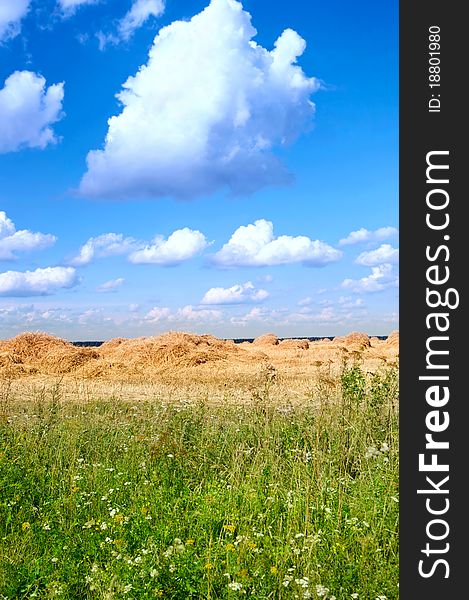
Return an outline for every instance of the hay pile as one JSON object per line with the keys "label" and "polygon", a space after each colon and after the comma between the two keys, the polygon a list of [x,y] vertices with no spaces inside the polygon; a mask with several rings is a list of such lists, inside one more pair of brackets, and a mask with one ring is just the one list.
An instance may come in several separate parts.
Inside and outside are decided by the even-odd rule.
{"label": "hay pile", "polygon": [[277,345],[279,344],[279,340],[277,336],[276,335],[272,333],[268,333],[258,337],[253,340],[252,344],[258,346],[270,346]]}
{"label": "hay pile", "polygon": [[70,343],[57,337],[41,332],[26,332],[8,340],[0,341],[0,368],[8,368],[14,365],[17,372],[32,373],[39,372],[47,374],[65,374],[74,371],[92,359],[96,359],[100,356],[96,350],[88,348],[77,348]]}
{"label": "hay pile", "polygon": [[359,352],[367,349],[371,347],[370,339],[368,335],[360,332],[353,332],[345,336],[335,337],[333,340],[334,343],[342,346],[346,349],[350,351],[357,351]]}
{"label": "hay pile", "polygon": [[389,335],[385,341],[386,346],[398,349],[399,347],[399,331],[395,330],[397,331],[394,331]]}
{"label": "hay pile", "polygon": [[298,339],[286,339],[279,342],[279,347],[286,349],[295,349],[308,350],[310,346],[308,340]]}

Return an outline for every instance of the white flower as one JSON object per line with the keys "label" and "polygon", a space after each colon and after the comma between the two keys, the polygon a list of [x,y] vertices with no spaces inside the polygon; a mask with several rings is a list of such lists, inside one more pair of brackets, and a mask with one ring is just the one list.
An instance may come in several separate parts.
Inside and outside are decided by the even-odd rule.
{"label": "white flower", "polygon": [[228,584],[228,588],[235,591],[240,591],[243,587],[243,585],[241,583],[233,581]]}
{"label": "white flower", "polygon": [[365,453],[365,459],[374,458],[380,455],[380,451],[375,447],[373,446],[369,446],[371,447],[368,447]]}
{"label": "white flower", "polygon": [[351,596],[351,598],[355,600],[359,598],[359,594],[357,593],[352,593]]}
{"label": "white flower", "polygon": [[322,585],[318,584],[317,586],[316,584],[316,592],[319,597],[324,597],[328,594],[329,590],[328,588]]}
{"label": "white flower", "polygon": [[49,524],[47,523],[43,525],[43,530],[48,531],[50,531],[51,528]]}
{"label": "white flower", "polygon": [[124,595],[125,594],[129,593],[132,589],[133,588],[132,584],[129,584],[125,585],[125,586],[123,590]]}

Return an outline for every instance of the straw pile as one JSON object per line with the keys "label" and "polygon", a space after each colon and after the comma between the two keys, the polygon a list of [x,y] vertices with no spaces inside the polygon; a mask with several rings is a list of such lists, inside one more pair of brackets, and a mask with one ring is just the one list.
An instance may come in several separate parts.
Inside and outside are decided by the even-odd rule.
{"label": "straw pile", "polygon": [[341,345],[350,351],[362,351],[366,349],[371,347],[370,339],[368,335],[363,333],[357,332],[353,332],[345,336],[336,337],[333,339],[333,343]]}
{"label": "straw pile", "polygon": [[279,344],[279,340],[277,336],[276,335],[272,333],[268,333],[258,337],[253,340],[252,344],[258,346],[270,346],[277,345]]}
{"label": "straw pile", "polygon": [[70,343],[59,338],[42,332],[27,332],[5,341],[0,341],[0,367],[8,368],[12,365],[19,365],[16,370],[22,372],[39,372],[49,374],[65,374],[76,370],[90,360],[97,359],[99,355],[95,350],[87,348],[77,348]]}
{"label": "straw pile", "polygon": [[399,331],[393,331],[387,338],[385,342],[386,346],[398,349],[399,347]]}
{"label": "straw pile", "polygon": [[308,350],[310,346],[308,340],[298,339],[285,339],[280,342],[279,345],[282,349],[295,349]]}

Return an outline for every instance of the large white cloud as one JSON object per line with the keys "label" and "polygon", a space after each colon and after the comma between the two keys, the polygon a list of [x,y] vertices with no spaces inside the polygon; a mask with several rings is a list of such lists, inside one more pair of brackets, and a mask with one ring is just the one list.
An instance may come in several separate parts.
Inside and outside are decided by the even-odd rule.
{"label": "large white cloud", "polygon": [[0,260],[13,260],[17,258],[14,252],[25,252],[44,249],[54,244],[57,238],[50,234],[45,234],[38,232],[32,232],[28,230],[17,230],[13,222],[9,219],[4,211],[0,211]]}
{"label": "large white cloud", "polygon": [[177,21],[160,30],[150,51],[148,63],[141,66],[136,75],[128,78],[118,96],[123,106],[121,114],[110,118],[104,149],[92,151],[87,156],[88,169],[79,185],[81,193],[88,196],[116,198],[173,196],[192,197],[226,187],[235,193],[248,193],[267,185],[286,182],[291,178],[271,150],[276,146],[291,143],[310,122],[315,109],[309,95],[320,87],[317,79],[307,78],[295,61],[304,51],[305,41],[292,29],[285,30],[275,43],[275,47],[271,52],[251,40],[257,31],[251,26],[250,16],[236,0],[212,0],[208,7],[189,21]]}
{"label": "large white cloud", "polygon": [[20,271],[8,271],[0,274],[0,296],[13,296],[18,297],[48,295],[62,288],[70,288],[78,283],[75,269],[71,267],[49,267],[45,268],[39,268],[34,271],[18,272]]}
{"label": "large white cloud", "polygon": [[151,244],[137,250],[129,255],[129,261],[135,264],[154,264],[166,266],[171,266],[179,264],[195,256],[209,245],[204,235],[199,231],[190,229],[186,227],[175,231],[166,239],[162,236],[155,237]]}
{"label": "large white cloud", "polygon": [[64,95],[63,83],[54,84],[47,87],[45,77],[30,71],[15,71],[6,79],[4,87],[0,91],[0,154],[15,151],[26,147],[44,149],[48,144],[58,142],[51,125],[62,118],[62,103]]}
{"label": "large white cloud", "polygon": [[383,244],[374,250],[362,252],[355,261],[358,264],[365,266],[375,266],[386,263],[393,264],[397,263],[399,259],[399,250],[393,247],[389,244]]}
{"label": "large white cloud", "polygon": [[360,228],[359,230],[353,231],[345,238],[344,238],[339,241],[339,245],[354,245],[359,243],[374,242],[382,241],[398,235],[398,229],[390,226],[379,228],[373,231],[368,230],[365,228]]}
{"label": "large white cloud", "polygon": [[274,237],[272,222],[262,219],[246,226],[240,226],[233,234],[230,239],[212,259],[215,264],[228,267],[249,266],[268,266],[301,262],[307,266],[322,266],[340,259],[342,255],[340,251],[319,240],[312,240],[306,236],[289,236],[285,235]]}
{"label": "large white cloud", "polygon": [[265,290],[255,288],[251,281],[249,281],[243,284],[236,284],[228,288],[217,287],[211,288],[206,292],[200,304],[211,305],[221,305],[242,304],[255,302],[259,302],[267,298],[270,294]]}
{"label": "large white cloud", "polygon": [[77,255],[70,260],[70,264],[77,266],[84,266],[90,263],[95,259],[110,256],[124,255],[132,250],[136,241],[132,238],[123,236],[123,234],[107,233],[98,236],[89,238],[85,244],[80,249]]}
{"label": "large white cloud", "polygon": [[379,292],[392,287],[397,287],[399,282],[397,275],[394,274],[392,264],[383,264],[381,265],[372,267],[371,274],[358,280],[354,280],[349,278],[344,280],[341,285],[343,288],[355,293],[368,293]]}
{"label": "large white cloud", "polygon": [[22,19],[27,13],[29,9],[30,0],[0,0],[0,43],[5,40],[16,36],[20,30],[20,23]]}

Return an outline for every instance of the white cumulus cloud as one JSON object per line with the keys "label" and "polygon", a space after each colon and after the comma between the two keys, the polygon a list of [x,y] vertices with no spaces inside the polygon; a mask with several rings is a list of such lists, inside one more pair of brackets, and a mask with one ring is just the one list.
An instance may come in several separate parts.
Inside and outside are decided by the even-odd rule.
{"label": "white cumulus cloud", "polygon": [[62,118],[62,103],[64,95],[63,83],[54,84],[47,87],[45,77],[30,71],[15,71],[6,79],[4,87],[0,89],[0,153],[12,152],[24,148],[45,148],[48,144],[58,142],[51,125]]}
{"label": "white cumulus cloud", "polygon": [[251,281],[249,281],[243,284],[236,284],[228,288],[216,287],[209,289],[205,294],[201,302],[201,304],[211,305],[240,304],[259,302],[267,298],[270,294],[265,290],[255,288]]}
{"label": "white cumulus cloud", "polygon": [[107,233],[98,236],[89,238],[85,244],[80,249],[78,254],[70,260],[70,264],[77,266],[85,266],[97,258],[101,258],[109,256],[114,256],[127,254],[134,247],[135,241],[133,238],[125,237],[121,234],[111,233]]}
{"label": "white cumulus cloud", "polygon": [[379,292],[391,287],[397,287],[399,282],[398,278],[394,273],[392,264],[384,264],[382,265],[372,267],[371,274],[358,280],[346,279],[341,284],[342,288],[346,289],[355,293],[366,293]]}
{"label": "white cumulus cloud", "polygon": [[213,262],[218,265],[227,267],[250,266],[268,266],[301,262],[307,266],[322,266],[340,259],[342,255],[340,251],[319,240],[312,240],[306,236],[291,236],[285,235],[274,237],[272,222],[261,219],[246,226],[240,226],[233,234],[228,242],[213,257]]}
{"label": "white cumulus cloud", "polygon": [[15,37],[20,32],[20,23],[22,19],[27,13],[29,9],[30,0],[0,0],[0,43],[5,40]]}
{"label": "white cumulus cloud", "polygon": [[118,278],[116,279],[110,280],[105,282],[97,287],[96,290],[101,293],[105,293],[114,292],[126,282],[123,278]]}
{"label": "white cumulus cloud", "polygon": [[190,229],[186,227],[175,231],[166,239],[162,236],[155,237],[151,244],[144,247],[133,252],[129,255],[129,261],[135,264],[155,264],[165,266],[171,266],[179,264],[195,256],[209,245],[204,235],[199,231]]}
{"label": "white cumulus cloud", "polygon": [[0,274],[0,296],[12,296],[19,297],[48,295],[60,289],[73,287],[77,283],[77,279],[75,269],[71,267],[48,267],[46,268],[39,268],[34,271],[18,272],[20,271],[8,271]]}
{"label": "white cumulus cloud", "polygon": [[256,33],[249,15],[236,0],[212,0],[208,7],[188,21],[176,21],[160,30],[150,51],[148,62],[124,83],[123,89],[117,96],[123,106],[121,113],[108,119],[109,128],[103,149],[90,151],[87,158],[88,169],[81,181],[80,190],[83,195],[95,197],[120,198],[173,196],[187,198],[227,188],[234,193],[249,193],[264,186],[289,181],[291,177],[272,151],[277,146],[291,143],[310,123],[315,110],[309,96],[320,87],[317,79],[307,77],[296,62],[305,49],[305,41],[294,31],[287,28],[277,40],[271,52],[251,40]]}
{"label": "white cumulus cloud", "polygon": [[377,242],[385,240],[398,235],[398,229],[390,226],[379,228],[373,231],[368,230],[364,228],[351,232],[347,237],[340,240],[338,245],[352,245],[360,243]]}
{"label": "white cumulus cloud", "polygon": [[5,211],[0,211],[0,260],[13,260],[17,258],[15,252],[26,252],[43,249],[49,247],[54,244],[57,238],[53,235],[30,231],[25,229],[21,230],[17,230],[12,220],[7,217]]}
{"label": "white cumulus cloud", "polygon": [[399,250],[393,247],[389,244],[382,244],[379,248],[366,252],[362,252],[355,261],[358,264],[365,266],[375,266],[386,263],[393,264],[397,263],[399,259]]}

